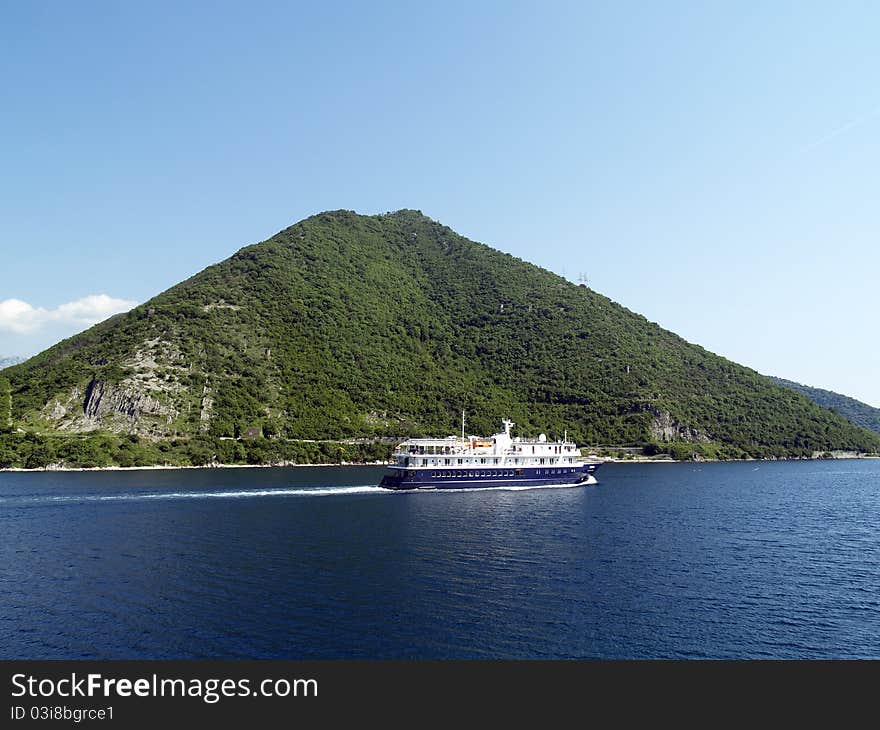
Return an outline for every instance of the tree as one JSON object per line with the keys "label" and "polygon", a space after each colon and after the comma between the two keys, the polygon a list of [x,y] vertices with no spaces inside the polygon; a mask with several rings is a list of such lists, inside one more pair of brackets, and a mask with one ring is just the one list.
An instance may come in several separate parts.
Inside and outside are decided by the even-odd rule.
{"label": "tree", "polygon": [[11,392],[10,381],[6,378],[0,378],[0,432],[8,431],[12,429]]}

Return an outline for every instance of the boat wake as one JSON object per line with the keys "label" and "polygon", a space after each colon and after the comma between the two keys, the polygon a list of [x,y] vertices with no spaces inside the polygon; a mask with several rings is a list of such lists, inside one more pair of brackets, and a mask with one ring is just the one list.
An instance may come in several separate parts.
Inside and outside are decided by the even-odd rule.
{"label": "boat wake", "polygon": [[0,497],[0,504],[33,505],[48,505],[115,502],[138,502],[184,500],[245,499],[283,497],[326,497],[363,494],[411,494],[419,492],[441,493],[482,492],[512,492],[548,489],[569,489],[596,481],[577,484],[541,485],[513,485],[490,487],[475,487],[448,489],[430,489],[392,490],[372,485],[354,485],[348,486],[221,490],[201,491],[132,492],[109,494],[26,495],[11,497]]}
{"label": "boat wake", "polygon": [[19,504],[53,504],[95,502],[128,502],[170,500],[194,500],[259,498],[272,497],[316,497],[358,494],[387,494],[388,490],[372,485],[359,486],[279,488],[271,489],[155,492],[107,494],[47,495],[0,498],[0,504],[13,502]]}

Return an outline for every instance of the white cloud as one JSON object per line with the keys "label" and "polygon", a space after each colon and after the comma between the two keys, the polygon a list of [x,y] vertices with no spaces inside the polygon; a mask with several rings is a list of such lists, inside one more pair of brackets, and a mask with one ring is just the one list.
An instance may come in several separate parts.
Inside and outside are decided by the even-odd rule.
{"label": "white cloud", "polygon": [[55,324],[82,327],[93,325],[117,313],[126,311],[137,305],[136,301],[114,298],[104,294],[86,296],[74,301],[62,304],[53,309],[37,307],[18,299],[7,299],[0,302],[0,330],[22,335],[31,334],[49,325]]}

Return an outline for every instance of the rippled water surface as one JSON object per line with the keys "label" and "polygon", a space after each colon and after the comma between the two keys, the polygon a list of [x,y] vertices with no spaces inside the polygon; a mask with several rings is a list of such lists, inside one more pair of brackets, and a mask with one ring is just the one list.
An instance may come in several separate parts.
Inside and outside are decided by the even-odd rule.
{"label": "rippled water surface", "polygon": [[880,658],[880,460],[820,462],[646,465],[605,465],[596,486],[552,489],[418,493],[390,493],[375,487],[383,470],[367,467],[0,474],[0,658]]}

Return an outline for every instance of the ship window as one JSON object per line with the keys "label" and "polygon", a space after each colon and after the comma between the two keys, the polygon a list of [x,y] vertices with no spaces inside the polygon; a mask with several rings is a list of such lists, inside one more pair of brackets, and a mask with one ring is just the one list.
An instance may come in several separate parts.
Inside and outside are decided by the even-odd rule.
{"label": "ship window", "polygon": [[457,462],[460,466],[463,462],[463,461],[460,457],[458,460],[457,458]]}

